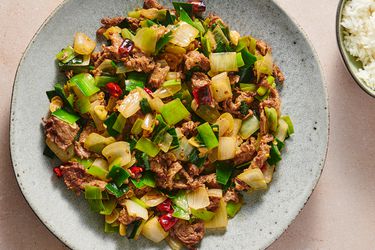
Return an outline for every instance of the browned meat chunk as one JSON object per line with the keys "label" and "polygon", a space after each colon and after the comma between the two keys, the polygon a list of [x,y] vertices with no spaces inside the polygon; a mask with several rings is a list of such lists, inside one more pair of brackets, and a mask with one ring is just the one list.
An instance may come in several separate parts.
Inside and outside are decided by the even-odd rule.
{"label": "browned meat chunk", "polygon": [[273,67],[273,76],[276,78],[277,82],[282,83],[280,84],[284,83],[285,79],[285,77],[278,65],[274,64]]}
{"label": "browned meat chunk", "polygon": [[181,132],[185,137],[189,138],[196,135],[197,133],[196,128],[199,124],[199,122],[188,121],[183,123],[182,122],[181,128]]}
{"label": "browned meat chunk", "polygon": [[137,218],[133,216],[130,216],[128,213],[127,209],[125,207],[120,211],[119,215],[118,220],[121,224],[128,225],[137,220]]}
{"label": "browned meat chunk", "polygon": [[229,188],[225,194],[224,196],[224,200],[225,202],[232,201],[236,203],[238,203],[240,200],[239,194],[232,188]]}
{"label": "browned meat chunk", "polygon": [[185,56],[185,66],[187,70],[190,70],[195,67],[198,67],[204,71],[209,71],[210,69],[210,63],[209,59],[202,54],[197,51],[194,51],[196,50],[188,52]]}
{"label": "browned meat chunk", "polygon": [[262,168],[269,157],[270,150],[270,146],[267,144],[272,141],[273,141],[273,136],[269,134],[266,135],[262,137],[259,144],[259,148],[257,152],[257,154],[252,161],[250,167],[253,168]]}
{"label": "browned meat chunk", "polygon": [[143,8],[147,9],[154,8],[158,9],[160,10],[165,8],[160,4],[160,2],[159,4],[157,0],[145,0],[144,3]]}
{"label": "browned meat chunk", "polygon": [[84,147],[84,143],[86,139],[89,135],[90,134],[96,131],[96,130],[93,126],[89,125],[87,125],[83,130],[80,135],[79,140],[74,142],[74,148],[75,154],[81,158],[82,159],[86,159],[90,157],[91,153],[85,148]]}
{"label": "browned meat chunk", "polygon": [[173,227],[170,232],[171,237],[172,237],[181,241],[184,245],[190,249],[195,249],[200,242],[203,238],[205,234],[204,224],[202,221],[198,221],[192,224],[191,224],[187,221],[183,220],[179,220]]}
{"label": "browned meat chunk", "polygon": [[79,129],[78,125],[71,125],[59,119],[54,116],[51,116],[45,120],[44,121],[44,125],[46,138],[50,140],[56,144],[57,146],[63,150],[65,150],[70,146],[73,144],[74,139],[77,134],[79,130]]}
{"label": "browned meat chunk", "polygon": [[260,53],[263,56],[265,56],[267,53],[272,51],[271,47],[265,42],[262,40],[257,40],[256,44],[256,48]]}
{"label": "browned meat chunk", "polygon": [[236,150],[236,154],[234,160],[234,165],[239,165],[244,163],[249,162],[254,158],[256,151],[256,139],[253,137],[251,137],[251,138],[240,145],[239,149]]}
{"label": "browned meat chunk", "polygon": [[160,63],[157,63],[156,66],[149,79],[148,82],[153,88],[159,88],[163,83],[171,67],[167,66],[162,67]]}
{"label": "browned meat chunk", "polygon": [[194,164],[193,163],[189,163],[188,165],[188,169],[187,171],[190,176],[194,177],[199,175],[204,169],[203,167],[199,168]]}
{"label": "browned meat chunk", "polygon": [[220,204],[220,199],[222,198],[216,197],[209,197],[210,203],[208,207],[206,209],[209,211],[215,211],[219,208]]}
{"label": "browned meat chunk", "polygon": [[214,173],[211,174],[200,176],[198,180],[201,184],[205,184],[207,187],[212,188],[220,188],[220,186],[217,182],[216,178],[216,174]]}
{"label": "browned meat chunk", "polygon": [[101,19],[101,21],[102,25],[106,28],[108,28],[112,26],[116,26],[118,25],[126,19],[126,17],[122,16],[118,16],[116,17],[106,17]]}
{"label": "browned meat chunk", "polygon": [[249,186],[244,182],[237,178],[234,178],[235,188],[236,191],[246,191],[250,190],[250,186]]}
{"label": "browned meat chunk", "polygon": [[231,72],[228,76],[230,81],[230,84],[233,85],[237,84],[239,81],[240,80],[240,76],[235,74],[231,74]]}
{"label": "browned meat chunk", "polygon": [[89,185],[99,187],[102,191],[104,190],[107,183],[104,181],[99,180],[92,176],[87,173],[86,172],[84,166],[83,166],[77,162],[68,162],[61,166],[60,167],[61,172],[65,183],[68,188],[69,189],[75,191],[78,195],[80,192],[80,190],[84,190],[85,186]]}
{"label": "browned meat chunk", "polygon": [[138,72],[143,72],[141,71],[148,73],[154,70],[155,66],[155,63],[152,57],[150,57],[139,51],[135,51],[130,57],[123,58],[123,59],[125,66]]}
{"label": "browned meat chunk", "polygon": [[191,78],[192,86],[194,88],[200,88],[208,85],[212,82],[211,81],[207,75],[201,72],[194,72]]}
{"label": "browned meat chunk", "polygon": [[242,119],[246,119],[251,116],[253,115],[253,111],[250,108],[246,114],[241,112],[241,105],[243,102],[247,105],[250,106],[254,99],[254,97],[255,93],[248,92],[244,91],[236,90],[236,97],[234,97],[234,102],[232,98],[230,98],[222,102],[222,107],[223,111],[228,112],[234,116],[234,117]]}

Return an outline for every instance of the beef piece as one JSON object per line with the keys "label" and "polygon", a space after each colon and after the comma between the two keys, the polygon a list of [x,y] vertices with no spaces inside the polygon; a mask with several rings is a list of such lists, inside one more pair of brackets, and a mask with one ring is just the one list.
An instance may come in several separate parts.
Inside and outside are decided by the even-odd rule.
{"label": "beef piece", "polygon": [[172,228],[170,232],[171,237],[172,237],[181,241],[184,245],[190,249],[195,249],[200,242],[203,238],[205,234],[204,224],[202,221],[198,221],[194,223],[191,224],[187,221],[183,220],[179,220]]}
{"label": "beef piece", "polygon": [[215,211],[219,208],[220,204],[220,199],[222,198],[216,197],[209,197],[210,203],[208,207],[206,209],[209,211]]}
{"label": "beef piece", "polygon": [[240,79],[240,77],[241,76],[232,73],[228,74],[228,75],[230,82],[231,85],[234,85],[238,83]]}
{"label": "beef piece", "polygon": [[257,152],[257,154],[252,161],[250,167],[253,168],[262,168],[266,161],[269,157],[270,150],[270,146],[267,144],[272,141],[273,141],[273,136],[269,134],[262,136],[259,144],[259,148]]}
{"label": "beef piece", "polygon": [[171,71],[180,71],[182,70],[182,66],[181,64],[183,60],[184,57],[183,54],[176,54],[168,52],[165,52],[159,55],[160,59],[165,60],[170,68]]}
{"label": "beef piece", "polygon": [[210,69],[210,63],[209,59],[202,54],[197,51],[194,51],[196,50],[188,52],[185,56],[185,66],[187,70],[191,70],[192,68],[197,67],[203,70],[204,71],[209,71]]}
{"label": "beef piece", "polygon": [[[96,68],[106,59],[110,58],[111,56],[110,52],[106,51],[101,51],[99,52],[93,52],[91,55],[91,61],[95,68]],[[99,75],[102,73],[100,72],[96,72],[95,75]]]}
{"label": "beef piece", "polygon": [[141,189],[137,188],[134,187],[134,192],[135,196],[139,198],[143,196],[147,193],[151,191],[153,189],[150,187],[146,186],[142,188]]}
{"label": "beef piece", "polygon": [[190,176],[194,177],[199,175],[204,169],[203,167],[199,168],[194,164],[192,163],[188,163],[188,169],[187,171]]}
{"label": "beef piece", "polygon": [[60,167],[61,172],[65,183],[68,188],[69,189],[75,191],[78,195],[80,192],[80,190],[84,190],[85,186],[89,185],[99,187],[103,192],[107,183],[103,181],[97,179],[93,176],[86,173],[84,166],[83,166],[77,162],[68,162],[61,166]]}
{"label": "beef piece", "polygon": [[225,194],[224,197],[223,196],[225,202],[234,201],[232,202],[238,203],[240,200],[239,194],[232,188],[229,188]]}
{"label": "beef piece", "polygon": [[235,188],[236,191],[246,191],[250,190],[250,186],[248,185],[244,182],[237,178],[234,178]]}
{"label": "beef piece", "polygon": [[149,84],[154,88],[159,88],[163,83],[170,69],[170,67],[168,66],[162,67],[160,63],[157,63],[148,81]]}
{"label": "beef piece", "polygon": [[146,9],[155,8],[160,10],[165,8],[160,4],[160,2],[159,4],[157,0],[145,0],[144,3],[143,8]]}
{"label": "beef piece", "polygon": [[201,72],[194,72],[191,78],[192,86],[194,88],[200,88],[208,85],[212,82],[211,81],[207,75]]}
{"label": "beef piece", "polygon": [[183,168],[181,164],[179,162],[175,162],[170,165],[170,166],[167,173],[167,188],[171,189],[173,188],[174,180],[173,180],[177,173]]}
{"label": "beef piece", "polygon": [[101,19],[101,24],[106,28],[108,28],[112,26],[117,26],[127,18],[123,16],[118,16],[116,17],[106,17]]}
{"label": "beef piece", "polygon": [[201,184],[205,184],[207,187],[212,188],[220,188],[220,186],[217,182],[216,178],[216,174],[214,173],[206,175],[204,175],[199,177],[198,180]]}
{"label": "beef piece", "polygon": [[199,124],[199,122],[188,121],[183,123],[182,122],[181,128],[181,132],[185,137],[189,138],[196,135],[197,133],[196,128]]}
{"label": "beef piece", "polygon": [[281,84],[284,83],[285,79],[285,77],[280,68],[275,63],[273,66],[273,76],[276,78],[277,82]]}
{"label": "beef piece", "polygon": [[73,144],[74,139],[77,134],[79,130],[79,129],[78,125],[74,124],[75,125],[71,125],[59,119],[54,116],[50,116],[50,117],[44,120],[44,126],[46,138],[50,140],[56,144],[57,146],[63,150],[65,150]]}
{"label": "beef piece", "polygon": [[86,139],[89,135],[90,134],[96,131],[96,130],[93,126],[89,125],[87,125],[83,130],[80,135],[79,140],[74,142],[74,148],[75,154],[81,158],[82,159],[86,159],[90,157],[91,153],[85,148],[84,147],[84,143]]}
{"label": "beef piece", "polygon": [[230,98],[222,102],[222,110],[231,114],[236,118],[242,119],[246,119],[251,116],[253,115],[253,111],[249,108],[246,114],[241,112],[241,106],[243,102],[247,105],[250,106],[254,99],[254,97],[255,93],[248,92],[244,91],[236,90],[236,97]]}
{"label": "beef piece", "polygon": [[256,151],[256,139],[253,137],[251,137],[251,138],[240,145],[239,149],[236,150],[236,152],[234,160],[234,165],[239,165],[250,161],[254,158]]}
{"label": "beef piece", "polygon": [[134,49],[133,50],[132,56],[121,59],[124,61],[125,66],[138,72],[142,72],[148,73],[154,70],[155,66],[155,63],[152,57],[146,55],[138,50]]}
{"label": "beef piece", "polygon": [[267,53],[272,51],[272,50],[267,43],[262,40],[257,40],[256,43],[256,48],[260,53],[263,56],[265,56]]}
{"label": "beef piece", "polygon": [[121,224],[128,225],[137,220],[137,218],[133,216],[130,216],[128,213],[127,209],[125,207],[120,211],[119,215],[118,220]]}
{"label": "beef piece", "polygon": [[105,54],[110,55],[110,59],[112,59],[118,61],[120,60],[121,56],[119,52],[119,48],[122,44],[124,40],[123,39],[119,33],[110,33],[109,36],[111,42],[111,46],[108,46],[102,45],[102,49],[104,53]]}
{"label": "beef piece", "polygon": [[136,18],[130,17],[126,17],[124,21],[124,23],[125,21],[130,30],[135,31],[140,27],[140,20]]}
{"label": "beef piece", "polygon": [[211,12],[208,16],[208,18],[210,21],[208,25],[210,27],[214,24],[218,22],[219,21],[223,23],[225,25],[226,25],[219,16],[216,15],[212,13]]}

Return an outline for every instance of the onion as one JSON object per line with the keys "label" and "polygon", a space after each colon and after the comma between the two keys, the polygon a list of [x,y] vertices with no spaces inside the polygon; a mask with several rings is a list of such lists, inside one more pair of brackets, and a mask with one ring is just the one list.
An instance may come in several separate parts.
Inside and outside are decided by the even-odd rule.
{"label": "onion", "polygon": [[95,42],[89,38],[86,34],[79,32],[78,31],[75,35],[74,41],[74,45],[73,47],[75,52],[82,55],[88,55],[92,53],[96,46],[96,42]]}
{"label": "onion", "polygon": [[229,113],[223,113],[217,120],[215,124],[217,124],[219,127],[219,136],[222,136],[226,134],[231,134],[233,130],[234,125],[234,121],[233,116]]}
{"label": "onion", "polygon": [[127,118],[133,115],[139,110],[140,110],[140,102],[142,98],[142,96],[138,90],[136,89],[134,90],[132,90],[124,99],[120,105],[118,109],[119,112],[126,118]]}
{"label": "onion", "polygon": [[142,229],[142,235],[148,239],[156,243],[160,242],[168,236],[168,232],[165,232],[161,225],[160,224],[157,216],[153,217],[153,218],[146,222]]}
{"label": "onion", "polygon": [[154,207],[160,204],[166,200],[168,198],[159,192],[157,191],[151,191],[149,192],[143,196],[140,200],[144,202],[148,207]]}
{"label": "onion", "polygon": [[163,141],[158,145],[160,149],[164,152],[168,152],[169,149],[173,141],[173,136],[168,133],[165,133],[163,139]]}
{"label": "onion", "polygon": [[216,197],[221,198],[223,197],[223,193],[222,189],[208,189],[208,192],[207,190],[209,197]]}
{"label": "onion", "polygon": [[161,110],[164,105],[163,101],[158,97],[154,97],[154,98],[149,101],[149,102],[151,109],[159,113],[161,113]]}
{"label": "onion", "polygon": [[93,152],[101,154],[100,153],[102,152],[103,148],[112,143],[116,142],[115,138],[111,137],[106,138],[106,137],[103,136],[96,133],[90,133],[86,139],[84,143],[84,147],[89,150]]}
{"label": "onion", "polygon": [[126,200],[124,203],[125,206],[129,215],[132,216],[141,218],[145,220],[149,219],[148,218],[148,210],[137,203],[131,200]]}
{"label": "onion", "polygon": [[94,107],[94,111],[97,117],[102,121],[106,120],[108,112],[106,109],[107,108],[103,105],[98,105]]}
{"label": "onion", "polygon": [[240,130],[242,124],[242,120],[240,119],[234,119],[233,124],[233,130],[231,134],[229,135],[232,136],[237,136]]}
{"label": "onion", "polygon": [[105,222],[109,224],[111,224],[117,220],[119,216],[119,211],[116,209],[114,209],[110,215],[105,215]]}
{"label": "onion", "polygon": [[267,162],[266,165],[265,169],[263,169],[263,172],[262,170],[264,177],[265,181],[267,184],[271,182],[272,180],[273,175],[275,168],[275,166],[274,165],[270,166]]}
{"label": "onion", "polygon": [[237,60],[236,52],[224,52],[222,53],[211,53],[210,56],[211,71],[216,73],[225,72],[238,71]]}
{"label": "onion", "polygon": [[205,187],[199,187],[199,188],[187,194],[187,199],[189,207],[197,210],[203,208],[207,207],[210,203],[208,193]]}
{"label": "onion", "polygon": [[236,143],[237,141],[236,137],[221,137],[219,138],[218,155],[218,160],[227,160],[232,159],[235,157],[236,147]]}
{"label": "onion", "polygon": [[143,129],[147,131],[151,131],[153,128],[153,122],[154,124],[153,115],[151,113],[147,113],[143,121],[142,126],[141,125],[142,129]]}
{"label": "onion", "polygon": [[242,122],[242,125],[238,135],[240,135],[242,139],[247,139],[254,133],[259,129],[259,121],[255,115],[253,115],[253,116]]}
{"label": "onion", "polygon": [[127,164],[131,161],[131,156],[130,147],[129,143],[122,141],[117,141],[107,146],[102,150],[102,154],[106,157],[109,163],[113,162],[116,158],[120,158],[119,165],[123,166]]}
{"label": "onion", "polygon": [[261,189],[265,189],[267,188],[267,184],[265,180],[264,176],[261,170],[258,168],[252,169],[254,168],[249,168],[245,170],[244,171],[244,172],[237,176],[237,178],[244,182],[252,188],[256,190]]}
{"label": "onion", "polygon": [[227,72],[224,72],[220,74],[215,76],[211,79],[211,86],[212,92],[214,99],[218,102],[220,102],[232,97],[232,92],[229,78],[227,74]]}
{"label": "onion", "polygon": [[197,29],[185,22],[180,22],[176,29],[174,30],[173,31],[173,37],[170,41],[170,43],[183,47],[187,47],[196,37],[199,33],[199,31]]}
{"label": "onion", "polygon": [[[180,146],[176,149],[171,152],[176,156],[176,158],[179,160],[184,161],[188,161],[190,153],[192,152],[194,148],[190,145],[186,137],[182,136],[180,140]],[[176,132],[178,131],[176,128]]]}
{"label": "onion", "polygon": [[279,119],[278,126],[275,136],[278,139],[282,142],[284,142],[285,138],[286,138],[288,131],[288,125],[283,119]]}
{"label": "onion", "polygon": [[94,162],[93,161],[92,166],[95,166],[103,169],[108,171],[108,163],[105,159],[101,158],[96,158]]}
{"label": "onion", "polygon": [[226,204],[224,200],[222,198],[220,201],[219,207],[216,211],[216,213],[213,218],[212,220],[205,222],[205,228],[208,229],[226,229],[228,222],[227,212],[226,208]]}

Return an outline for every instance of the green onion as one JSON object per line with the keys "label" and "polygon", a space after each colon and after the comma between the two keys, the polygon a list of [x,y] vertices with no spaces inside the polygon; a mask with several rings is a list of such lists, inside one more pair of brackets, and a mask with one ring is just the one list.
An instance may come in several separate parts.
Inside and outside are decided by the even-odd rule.
{"label": "green onion", "polygon": [[270,156],[267,161],[270,165],[274,165],[278,163],[281,159],[282,160],[280,151],[279,150],[277,146],[273,143],[272,142],[270,152]]}
{"label": "green onion", "polygon": [[118,198],[124,195],[129,189],[130,188],[126,186],[118,187],[117,187],[115,183],[110,182],[110,183],[107,184],[105,188],[106,188],[106,190],[112,194],[117,198]]}
{"label": "green onion", "polygon": [[292,135],[294,132],[294,127],[290,117],[288,116],[282,116],[281,119],[283,119],[288,125],[288,135]]}
{"label": "green onion", "polygon": [[212,149],[218,146],[219,144],[218,140],[213,131],[210,125],[207,122],[197,127],[197,130],[200,136],[200,137],[203,141],[208,149]]}
{"label": "green onion", "polygon": [[192,14],[193,10],[193,4],[189,3],[179,2],[172,2],[172,3],[177,14],[180,15],[180,10],[181,8],[186,12],[190,14]]}
{"label": "green onion", "polygon": [[239,68],[245,65],[245,63],[242,57],[241,53],[237,53],[236,55],[237,67]]}
{"label": "green onion", "polygon": [[140,49],[145,53],[148,54],[152,54],[155,52],[158,36],[156,30],[153,29],[148,27],[143,27],[145,28],[138,29],[138,30],[133,40],[136,47]]}
{"label": "green onion", "polygon": [[259,129],[259,121],[255,115],[254,115],[249,118],[243,121],[239,134],[242,138],[243,139],[247,139]]}
{"label": "green onion", "polygon": [[191,213],[194,217],[202,220],[207,221],[211,220],[215,214],[214,212],[209,211],[205,209],[201,209],[195,210],[196,209],[191,209]]}
{"label": "green onion", "polygon": [[181,102],[180,99],[174,99],[174,100],[164,105],[161,109],[161,113],[166,122],[170,125],[173,125],[188,117],[190,114],[189,112]]}
{"label": "green onion", "polygon": [[144,86],[147,80],[147,74],[143,73],[135,72],[129,72],[127,75],[127,80],[125,80],[126,90],[127,91],[131,91],[137,88],[137,87],[144,88]]}
{"label": "green onion", "polygon": [[101,212],[100,210],[100,214],[105,215],[110,215],[116,207],[117,203],[116,199],[108,199],[110,200],[103,201],[103,204],[104,208]]}
{"label": "green onion", "polygon": [[102,193],[99,187],[87,185],[85,187],[85,199],[102,199]]}
{"label": "green onion", "polygon": [[56,59],[65,64],[72,60],[76,55],[73,48],[70,46],[67,47],[63,49],[56,55]]}
{"label": "green onion", "polygon": [[241,91],[253,92],[257,90],[257,88],[256,84],[249,84],[243,83],[239,83]]}
{"label": "green onion", "polygon": [[137,149],[147,154],[148,156],[153,157],[154,157],[159,153],[160,149],[149,139],[142,137],[143,138],[139,139],[135,147]]}
{"label": "green onion", "polygon": [[244,63],[244,64],[246,67],[250,67],[253,66],[257,59],[253,54],[251,54],[246,48],[242,50],[241,53]]}
{"label": "green onion", "polygon": [[111,178],[112,180],[116,185],[116,186],[120,187],[124,182],[130,175],[126,170],[121,167],[115,165],[115,166],[112,167],[107,176],[107,178]]}
{"label": "green onion", "polygon": [[96,76],[94,77],[95,81],[95,85],[100,88],[103,87],[105,87],[107,83],[112,82],[118,82],[119,80],[119,78],[114,76]]}
{"label": "green onion", "polygon": [[195,21],[192,20],[187,12],[181,7],[180,8],[179,12],[180,18],[180,20],[189,24],[195,28],[201,33],[199,34],[204,34],[205,32],[205,30],[203,26],[199,20],[197,19],[195,19]]}
{"label": "green onion", "polygon": [[119,132],[113,129],[113,125],[114,125],[117,119],[118,115],[116,113],[112,113],[104,122],[104,123],[107,127],[107,131],[109,135],[114,137],[118,135],[119,133]]}
{"label": "green onion", "polygon": [[211,71],[219,73],[219,72],[223,72],[238,71],[237,60],[237,54],[234,52],[223,52],[221,53],[211,53],[210,56]]}
{"label": "green onion", "polygon": [[56,117],[61,120],[70,124],[76,124],[74,123],[80,119],[80,117],[74,114],[70,113],[65,110],[60,108],[53,112],[52,111],[52,115]]}
{"label": "green onion", "polygon": [[[157,41],[155,51],[155,55],[157,55],[165,45],[169,44],[168,43],[172,38],[172,32],[169,32],[165,34]],[[169,14],[169,11],[168,12]]]}
{"label": "green onion", "polygon": [[143,98],[140,102],[140,106],[143,114],[151,113],[152,111],[152,110],[148,101],[147,98]]}
{"label": "green onion", "polygon": [[213,164],[216,166],[216,178],[217,182],[221,184],[226,185],[231,176],[233,171],[233,167],[225,161],[218,161]]}
{"label": "green onion", "polygon": [[136,135],[140,134],[142,131],[143,130],[141,126],[142,126],[143,122],[143,119],[139,118],[137,118],[137,119],[134,123],[131,130],[131,134]]}
{"label": "green onion", "polygon": [[87,173],[91,175],[100,178],[98,179],[106,180],[106,175],[107,177],[108,172],[107,170],[102,168],[102,167],[94,165],[93,165],[87,169]]}
{"label": "green onion", "polygon": [[57,94],[57,95],[61,97],[64,103],[65,104],[69,106],[71,108],[73,108],[74,98],[74,96],[72,95],[66,96],[64,89],[64,85],[60,83],[56,83],[58,84],[55,84],[54,89]]}
{"label": "green onion", "polygon": [[70,81],[72,83],[76,86],[77,86],[80,91],[81,91],[83,95],[88,96],[90,96],[96,93],[101,90],[95,85],[95,80],[93,76],[90,74],[86,73],[82,73],[77,75],[76,75],[71,78]]}
{"label": "green onion", "polygon": [[228,215],[232,218],[236,215],[241,208],[242,207],[242,203],[241,202],[237,203],[235,203],[232,201],[228,201],[227,204],[226,208],[227,212]]}
{"label": "green onion", "polygon": [[265,115],[266,113],[268,127],[271,131],[275,132],[278,126],[278,119],[277,110],[276,112],[275,108],[271,108],[265,107]]}
{"label": "green onion", "polygon": [[127,28],[123,28],[121,32],[121,34],[123,38],[123,39],[127,39],[132,40],[134,39],[134,36]]}

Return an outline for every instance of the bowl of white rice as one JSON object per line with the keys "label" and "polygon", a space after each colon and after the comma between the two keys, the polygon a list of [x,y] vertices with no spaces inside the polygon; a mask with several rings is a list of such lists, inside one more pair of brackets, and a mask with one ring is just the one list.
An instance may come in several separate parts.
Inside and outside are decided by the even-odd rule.
{"label": "bowl of white rice", "polygon": [[338,7],[336,25],[336,32],[338,44],[341,54],[346,65],[351,74],[360,87],[370,95],[375,97],[375,0],[341,0]]}

